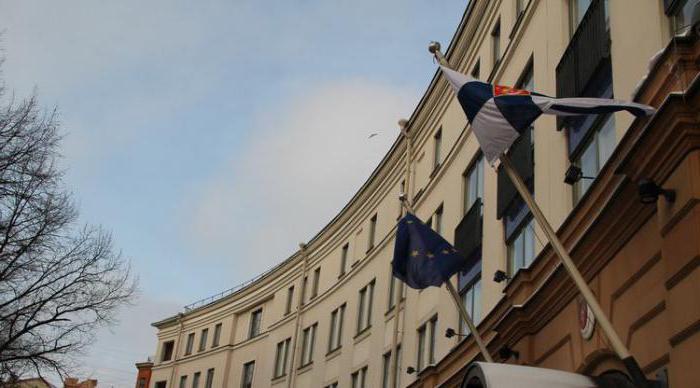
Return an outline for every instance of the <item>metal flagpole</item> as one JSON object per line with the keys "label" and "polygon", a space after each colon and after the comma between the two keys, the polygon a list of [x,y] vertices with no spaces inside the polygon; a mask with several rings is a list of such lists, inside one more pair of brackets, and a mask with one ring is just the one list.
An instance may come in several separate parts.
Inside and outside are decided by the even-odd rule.
{"label": "metal flagpole", "polygon": [[[625,365],[634,381],[647,387],[649,383],[636,360],[631,354],[615,330],[612,324],[604,312],[594,295],[556,234],[532,196],[526,185],[514,168],[508,156],[504,154],[500,158],[501,164],[512,182],[532,213],[534,217],[545,233],[553,249],[559,258],[586,302],[590,307],[602,330],[605,334],[615,352]],[[449,63],[441,52],[438,42],[433,42],[429,47],[429,51],[434,54],[441,65],[449,67]]]}
{"label": "metal flagpole", "polygon": [[[453,301],[457,307],[462,320],[466,323],[480,351],[487,362],[494,362],[481,336],[466,309],[462,304],[458,293],[451,281],[448,279],[445,284],[450,295]],[[409,212],[414,213],[412,207],[405,201],[403,201],[404,205]]]}
{"label": "metal flagpole", "polygon": [[[397,386],[398,374],[397,365],[398,367],[398,343],[399,321],[399,314],[401,310],[401,304],[404,284],[400,279],[393,277],[396,288],[393,296],[397,299],[395,306],[395,310],[393,326],[392,341],[390,357],[391,357],[389,383],[389,387],[394,388]],[[407,128],[408,121],[402,118],[399,122],[400,130],[406,141],[406,173],[403,190],[406,192],[401,193],[400,199],[402,202],[405,200],[410,202],[410,179],[411,171],[412,147],[411,138],[408,133]]]}

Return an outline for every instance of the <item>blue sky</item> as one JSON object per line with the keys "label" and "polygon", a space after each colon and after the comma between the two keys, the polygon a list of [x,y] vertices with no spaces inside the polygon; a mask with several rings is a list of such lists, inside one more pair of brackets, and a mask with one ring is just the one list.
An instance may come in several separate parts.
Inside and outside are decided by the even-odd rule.
{"label": "blue sky", "polygon": [[241,1],[102,1],[0,0],[0,44],[6,57],[1,77],[19,97],[36,92],[45,107],[58,106],[64,135],[62,163],[67,172],[66,182],[78,201],[83,222],[99,224],[112,231],[115,242],[140,278],[141,294],[134,306],[122,310],[118,326],[100,332],[91,351],[80,359],[82,377],[94,376],[102,386],[132,387],[135,377],[134,363],[154,353],[156,341],[150,322],[178,312],[184,305],[243,282],[288,257],[301,241],[308,240],[336,214],[366,179],[398,134],[396,120],[409,116],[436,70],[425,48],[433,38],[447,45],[467,5],[465,0]]}

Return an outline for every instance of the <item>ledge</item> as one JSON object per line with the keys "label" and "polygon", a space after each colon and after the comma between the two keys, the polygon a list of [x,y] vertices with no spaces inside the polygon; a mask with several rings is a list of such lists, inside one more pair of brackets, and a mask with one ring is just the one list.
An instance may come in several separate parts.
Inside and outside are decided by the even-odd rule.
{"label": "ledge", "polygon": [[370,336],[371,332],[371,325],[370,325],[364,329],[353,337],[354,343],[355,344],[357,344],[361,342],[365,339]]}
{"label": "ledge", "polygon": [[297,375],[300,375],[312,369],[313,365],[313,361],[310,362],[297,368]]}
{"label": "ledge", "polygon": [[325,357],[326,361],[329,361],[335,358],[339,355],[341,354],[342,346],[342,345],[328,352]]}

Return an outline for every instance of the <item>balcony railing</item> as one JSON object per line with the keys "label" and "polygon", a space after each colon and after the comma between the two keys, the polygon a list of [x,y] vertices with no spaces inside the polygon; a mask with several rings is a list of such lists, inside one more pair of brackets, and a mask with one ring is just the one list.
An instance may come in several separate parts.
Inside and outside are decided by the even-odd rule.
{"label": "balcony railing", "polygon": [[610,57],[610,35],[607,24],[606,7],[607,0],[593,0],[578,26],[556,69],[557,97],[575,97],[579,96],[603,59]]}
{"label": "balcony railing", "polygon": [[481,198],[477,198],[474,202],[469,210],[464,216],[458,225],[455,230],[455,248],[467,258],[473,257],[476,250],[481,247],[482,239],[482,202]]}

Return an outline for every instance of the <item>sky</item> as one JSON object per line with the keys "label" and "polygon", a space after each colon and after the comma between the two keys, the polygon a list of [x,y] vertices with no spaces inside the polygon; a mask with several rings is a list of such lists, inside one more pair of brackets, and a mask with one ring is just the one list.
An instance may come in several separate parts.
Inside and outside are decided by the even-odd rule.
{"label": "sky", "polygon": [[18,98],[36,93],[45,108],[58,107],[63,135],[61,166],[66,170],[65,182],[79,205],[82,223],[100,225],[111,232],[116,246],[129,261],[141,287],[137,301],[120,311],[117,325],[100,331],[91,349],[80,357],[79,378],[97,378],[101,387],[132,387],[136,380],[134,363],[154,354],[157,341],[151,323],[182,311],[182,306],[242,283],[283,260],[296,250],[299,242],[311,239],[350,199],[380,161],[398,135],[397,119],[409,117],[436,70],[426,48],[431,39],[448,44],[466,7],[467,0],[286,0],[201,0],[65,0],[0,0],[0,48],[5,58],[0,77]]}

